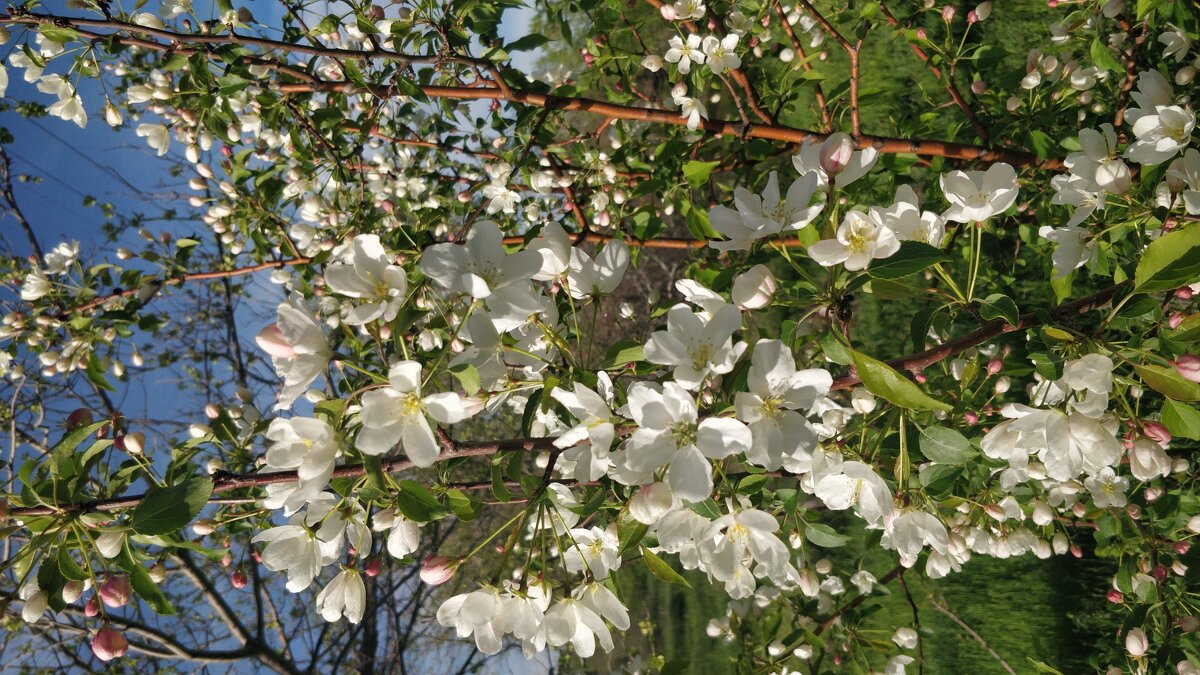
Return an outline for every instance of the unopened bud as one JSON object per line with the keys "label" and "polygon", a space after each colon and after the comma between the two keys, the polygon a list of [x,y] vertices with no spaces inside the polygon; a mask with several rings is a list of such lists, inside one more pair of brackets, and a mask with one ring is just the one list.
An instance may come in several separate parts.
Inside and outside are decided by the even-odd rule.
{"label": "unopened bud", "polygon": [[106,623],[93,637],[91,641],[91,648],[95,656],[102,661],[107,662],[122,657],[127,653],[129,644],[123,634],[117,631]]}
{"label": "unopened bud", "polygon": [[130,583],[127,577],[123,576],[115,576],[107,578],[99,587],[99,595],[104,604],[110,607],[115,608],[123,607],[128,603],[132,590]]}
{"label": "unopened bud", "polygon": [[231,585],[236,589],[244,589],[248,583],[248,576],[244,571],[238,570],[233,573],[230,578]]}
{"label": "unopened bud", "polygon": [[436,586],[448,581],[454,576],[459,562],[443,556],[430,555],[424,559],[419,576],[424,583]]}
{"label": "unopened bud", "polygon": [[69,431],[90,425],[95,421],[91,410],[86,408],[79,408],[68,415],[66,422],[66,429]]}

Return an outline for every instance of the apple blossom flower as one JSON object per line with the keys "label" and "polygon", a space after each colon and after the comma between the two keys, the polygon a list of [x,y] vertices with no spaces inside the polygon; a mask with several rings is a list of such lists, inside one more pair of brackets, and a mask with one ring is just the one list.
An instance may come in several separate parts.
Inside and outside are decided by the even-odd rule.
{"label": "apple blossom flower", "polygon": [[35,269],[27,274],[24,278],[20,293],[21,299],[27,302],[34,302],[51,293],[53,289],[53,285],[49,277],[39,269]]}
{"label": "apple blossom flower", "polygon": [[838,132],[831,135],[818,145],[808,138],[803,143],[799,153],[792,156],[793,167],[802,175],[811,172],[817,173],[818,187],[824,189],[831,184],[836,188],[842,188],[866,174],[874,165],[878,157],[878,151],[871,147],[867,147],[861,150],[853,150],[853,141],[846,133]]}
{"label": "apple blossom flower", "polygon": [[93,653],[100,661],[107,662],[124,656],[128,652],[129,643],[122,633],[105,623],[92,638],[90,644]]}
{"label": "apple blossom flower", "polygon": [[753,441],[746,460],[771,471],[785,465],[791,469],[802,470],[811,466],[811,454],[819,442],[816,431],[805,417],[817,400],[827,394],[832,384],[832,376],[823,369],[796,370],[793,356],[781,340],[760,340],[755,346],[747,379],[748,392],[737,392],[734,405],[738,418],[749,425]]}
{"label": "apple blossom flower", "polygon": [[731,291],[731,298],[736,306],[742,310],[751,310],[760,309],[769,305],[777,287],[776,279],[767,266],[758,264],[735,277]]}
{"label": "apple blossom flower", "polygon": [[945,234],[945,224],[943,218],[938,214],[920,209],[916,193],[910,185],[902,185],[897,188],[895,202],[888,208],[872,207],[870,211],[873,220],[884,225],[893,232],[899,241],[916,241],[940,248]]}
{"label": "apple blossom flower", "polygon": [[628,504],[630,516],[639,522],[646,525],[654,525],[664,516],[681,505],[681,501],[676,497],[667,483],[663,482],[654,482],[641,486],[638,490],[630,499]]}
{"label": "apple blossom flower", "polygon": [[286,571],[288,578],[286,587],[290,592],[297,593],[309,587],[322,568],[334,562],[340,554],[347,522],[334,513],[328,519],[333,500],[329,499],[319,502],[314,499],[318,508],[309,507],[308,511],[294,514],[285,525],[278,526],[262,531],[252,538],[252,543],[267,542],[261,554],[262,564],[272,571]]}
{"label": "apple blossom flower", "polygon": [[622,280],[630,260],[628,245],[619,238],[614,238],[605,244],[598,256],[594,260],[581,249],[573,247],[570,254],[570,260],[567,278],[567,288],[574,299],[582,299],[595,295],[608,295],[613,293]]}
{"label": "apple blossom flower", "polygon": [[1086,264],[1091,265],[1095,263],[1098,253],[1095,247],[1095,240],[1088,230],[1073,226],[1055,228],[1047,225],[1039,228],[1039,235],[1057,244],[1052,257],[1054,278],[1061,278]]}
{"label": "apple blossom flower", "polygon": [[815,485],[815,495],[832,510],[845,510],[853,506],[858,514],[871,526],[879,525],[882,520],[891,515],[893,508],[891,493],[886,484],[874,471],[870,466],[858,461],[844,461],[836,471],[825,475]]}
{"label": "apple blossom flower", "polygon": [[711,375],[730,373],[745,347],[744,343],[733,344],[731,335],[741,327],[741,315],[735,306],[724,304],[708,320],[681,303],[667,311],[667,330],[654,332],[647,341],[644,351],[646,360],[651,363],[672,366],[674,379],[683,388],[695,391]]}
{"label": "apple blossom flower", "polygon": [[158,156],[163,156],[169,151],[171,140],[170,132],[166,126],[159,124],[140,124],[136,129],[136,134],[147,139],[147,143],[152,149],[156,150]]}
{"label": "apple blossom flower", "polygon": [[692,98],[685,95],[674,96],[674,103],[680,107],[680,117],[687,120],[686,126],[691,130],[696,130],[700,125],[703,120],[707,119],[707,110],[702,101],[697,98]]}
{"label": "apple blossom flower", "polygon": [[605,652],[610,652],[614,647],[611,633],[601,617],[590,607],[574,597],[561,599],[546,612],[544,626],[546,632],[547,644],[553,647],[560,647],[570,643],[578,656],[586,659],[595,653],[597,641]]}
{"label": "apple blossom flower", "polygon": [[284,379],[275,410],[289,409],[293,403],[325,369],[332,355],[321,326],[304,306],[303,297],[296,292],[277,308],[277,322],[264,329],[256,338],[258,345],[271,356],[275,372]]}
{"label": "apple blossom flower", "polygon": [[369,391],[362,396],[362,409],[360,415],[362,427],[355,440],[356,447],[368,454],[375,455],[385,454],[400,442],[410,460],[418,467],[431,467],[438,457],[438,445],[427,419],[427,414],[441,424],[453,424],[468,418],[468,413],[459,394],[452,392],[437,393],[421,396],[421,365],[414,361],[402,361],[391,367],[388,377],[389,386]]}
{"label": "apple blossom flower", "polygon": [[583,482],[596,480],[605,474],[610,466],[609,453],[615,433],[614,417],[605,399],[583,384],[575,382],[573,392],[558,386],[551,391],[551,396],[569,411],[580,422],[554,440],[554,446],[563,450],[563,458],[575,462],[574,477]]}
{"label": "apple blossom flower", "polygon": [[490,586],[485,586],[477,590],[454,596],[445,601],[438,609],[436,615],[437,620],[441,625],[455,628],[458,637],[463,638],[473,635],[478,649],[485,654],[493,654],[499,652],[502,646],[501,635],[496,629],[495,623],[501,620],[500,612],[501,606],[499,590]]}
{"label": "apple blossom flower", "polygon": [[328,622],[336,622],[343,616],[352,624],[358,624],[362,620],[366,604],[366,596],[365,585],[356,569],[346,568],[332,579],[318,595],[316,599],[316,607],[319,614]]}
{"label": "apple blossom flower", "polygon": [[331,477],[341,444],[339,437],[331,426],[323,420],[309,417],[295,417],[290,419],[278,418],[272,420],[266,432],[266,437],[270,442],[266,455],[267,466],[272,470],[296,470],[300,491],[307,495],[315,495],[321,492]]}
{"label": "apple blossom flower", "polygon": [[1091,184],[1090,191],[1095,192],[1103,191],[1118,195],[1125,194],[1130,188],[1132,176],[1129,167],[1118,157],[1116,132],[1111,124],[1103,123],[1099,130],[1085,129],[1079,131],[1079,141],[1083,151],[1068,154],[1064,162],[1071,172]]}
{"label": "apple blossom flower", "polygon": [[915,564],[924,547],[928,546],[934,551],[941,554],[947,554],[949,549],[949,540],[946,526],[934,514],[913,508],[905,508],[884,519],[884,533],[880,542],[884,548],[897,551],[902,565],[910,568]]}
{"label": "apple blossom flower", "polygon": [[356,235],[339,263],[328,265],[324,274],[327,287],[336,294],[346,296],[360,301],[343,319],[348,325],[362,325],[377,320],[389,322],[395,318],[405,300],[408,288],[407,278],[404,268],[394,264],[376,234]]}
{"label": "apple blossom flower", "polygon": [[509,286],[528,286],[528,282],[541,268],[541,256],[536,252],[527,250],[509,255],[505,253],[502,243],[502,234],[496,222],[484,220],[474,223],[464,245],[449,243],[436,244],[423,251],[419,266],[425,275],[448,291],[465,293],[474,298],[484,299]]}
{"label": "apple blossom flower", "polygon": [[1186,58],[1191,46],[1191,40],[1186,31],[1175,25],[1168,23],[1167,25],[1170,29],[1160,34],[1158,38],[1158,42],[1164,45],[1163,60],[1173,57],[1177,63],[1182,62]]}
{"label": "apple blossom flower", "polygon": [[702,47],[707,59],[707,62],[713,73],[718,75],[741,67],[741,60],[736,51],[739,39],[738,34],[730,33],[721,38],[714,36],[707,36],[703,39]]}
{"label": "apple blossom flower", "polygon": [[1195,115],[1190,109],[1176,104],[1173,89],[1164,76],[1153,69],[1139,73],[1137,90],[1130,94],[1136,104],[1127,110],[1126,119],[1132,126],[1136,141],[1127,148],[1125,156],[1141,164],[1157,164],[1167,161],[1187,146],[1196,122]]}
{"label": "apple blossom flower", "polygon": [[400,514],[394,509],[386,509],[376,512],[372,519],[372,530],[379,532],[386,530],[390,530],[387,540],[387,549],[390,555],[398,559],[404,558],[414,553],[419,549],[420,525]]}
{"label": "apple blossom flower", "polygon": [[[1072,174],[1054,176],[1050,182],[1056,193],[1051,200],[1052,204],[1074,206],[1072,216],[1062,229],[1074,228],[1086,220],[1097,210],[1104,209],[1104,192],[1093,190],[1090,182],[1080,176]],[[1042,229],[1053,229],[1044,225]]]}
{"label": "apple blossom flower", "polygon": [[940,182],[942,190],[951,207],[942,215],[945,219],[960,223],[981,222],[1007,210],[1016,200],[1018,189],[1016,172],[1011,165],[1004,163],[995,163],[985,171],[951,171],[941,176]]}
{"label": "apple blossom flower", "polygon": [[913,649],[917,646],[919,639],[918,633],[910,627],[905,626],[897,628],[891,639],[897,646],[903,649]]}
{"label": "apple blossom flower", "polygon": [[710,459],[721,459],[749,449],[752,439],[750,430],[739,421],[720,417],[709,417],[701,421],[692,395],[676,382],[661,384],[636,382],[628,389],[628,406],[621,414],[634,419],[638,426],[627,442],[623,458],[626,469],[640,476],[649,476],[660,467],[668,466],[666,481],[675,495],[687,502],[701,501],[709,496],[713,486]]}
{"label": "apple blossom flower", "polygon": [[1167,173],[1168,180],[1174,179],[1179,182],[1183,204],[1188,214],[1193,215],[1200,215],[1200,151],[1193,148],[1188,148],[1182,158],[1176,158],[1169,167]]}
{"label": "apple blossom flower", "polygon": [[697,20],[702,19],[706,12],[706,7],[703,0],[678,0],[670,6],[673,11],[673,19],[667,19],[680,21]]}
{"label": "apple blossom flower", "polygon": [[1139,437],[1133,441],[1128,451],[1130,473],[1138,480],[1147,481],[1162,477],[1164,478],[1171,473],[1173,462],[1160,443],[1148,437]]}
{"label": "apple blossom flower", "polygon": [[618,555],[618,541],[615,524],[605,529],[594,527],[587,529],[576,528],[569,531],[568,544],[563,552],[563,561],[568,571],[582,574],[586,568],[593,580],[602,581],[608,577],[610,572],[620,568],[622,559]]}
{"label": "apple blossom flower", "polygon": [[838,264],[844,264],[847,271],[858,271],[865,270],[873,259],[887,258],[899,251],[900,242],[893,231],[871,214],[856,210],[851,210],[846,213],[834,239],[821,240],[808,247],[808,255],[821,266],[829,267]]}
{"label": "apple blossom flower", "polygon": [[711,241],[710,246],[722,250],[748,250],[755,240],[789,231],[799,230],[808,225],[824,208],[824,202],[811,203],[818,187],[818,175],[814,172],[806,173],[792,183],[785,197],[781,198],[777,172],[771,172],[761,197],[742,187],[736,188],[734,193],[736,210],[719,205],[709,210],[710,222],[714,230],[726,237],[729,241]]}
{"label": "apple blossom flower", "polygon": [[705,61],[706,55],[701,46],[701,39],[698,35],[690,34],[685,39],[678,36],[669,39],[669,48],[663,57],[666,62],[678,64],[679,72],[685,75],[689,73],[693,64],[702,65]]}

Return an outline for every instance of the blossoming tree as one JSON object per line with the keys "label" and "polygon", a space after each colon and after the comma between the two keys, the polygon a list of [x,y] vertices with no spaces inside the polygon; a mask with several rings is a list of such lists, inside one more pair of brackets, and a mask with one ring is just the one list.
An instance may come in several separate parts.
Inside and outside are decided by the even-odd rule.
{"label": "blossoming tree", "polygon": [[[129,8],[101,2],[11,5],[0,17],[10,54],[0,80],[37,84],[37,111],[80,125],[127,127],[189,180],[191,237],[153,235],[107,254],[61,243],[44,252],[37,230],[20,216],[31,258],[9,264],[0,367],[9,388],[10,474],[4,493],[4,603],[28,625],[89,646],[77,659],[172,658],[204,663],[251,658],[281,673],[323,667],[351,650],[370,664],[398,593],[417,607],[391,637],[402,655],[413,631],[459,638],[485,655],[516,647],[527,657],[585,659],[618,648],[639,598],[621,596],[620,575],[645,572],[660,584],[707,580],[731,600],[714,632],[739,637],[740,673],[925,668],[918,614],[881,641],[860,630],[872,601],[907,574],[943,578],[984,557],[1098,555],[1109,564],[1114,627],[1097,667],[1200,673],[1193,538],[1200,530],[1193,450],[1200,435],[1200,153],[1193,141],[1196,13],[1181,1],[845,2],[537,1],[536,33],[518,2],[282,3],[280,8],[165,0]],[[163,301],[198,287],[215,291],[192,299],[226,331],[223,349],[192,352],[207,378],[205,416],[176,434],[125,419],[107,395],[147,374],[143,351],[181,335]],[[269,316],[248,316],[233,305],[246,275],[264,275],[280,288]],[[192,615],[224,620],[239,648],[217,651],[184,639]],[[1047,32],[1010,59],[989,27],[1018,19]],[[326,623],[357,626],[331,654],[294,657],[292,642],[327,640]],[[888,568],[828,560],[851,539],[887,552]],[[95,404],[54,418],[41,402],[84,387]],[[868,326],[857,311],[868,303],[900,306],[901,320]],[[516,66],[520,52],[571,66],[542,76]],[[916,67],[910,83],[872,81],[903,57]],[[253,588],[250,622],[224,593]],[[670,672],[673,664],[628,658],[622,668]],[[173,635],[146,613],[179,614]],[[385,590],[376,579],[383,567],[403,577]],[[20,215],[7,170],[3,199]],[[200,597],[181,595],[174,580],[191,581]],[[250,390],[257,380],[272,385],[269,401]]]}

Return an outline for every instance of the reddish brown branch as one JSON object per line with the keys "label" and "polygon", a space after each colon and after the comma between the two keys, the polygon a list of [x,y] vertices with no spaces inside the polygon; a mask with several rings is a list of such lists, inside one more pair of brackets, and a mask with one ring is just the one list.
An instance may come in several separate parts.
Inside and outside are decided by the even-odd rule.
{"label": "reddish brown branch", "polygon": [[[549,106],[568,111],[579,111],[619,119],[686,127],[687,121],[675,111],[641,108],[610,103],[582,97],[561,97],[522,90],[513,90],[511,99],[506,99],[500,90],[489,88],[428,86],[421,88],[428,97],[462,100],[508,100],[512,102],[541,107]],[[1062,159],[1041,159],[1030,153],[1012,150],[986,148],[974,145],[942,141],[864,135],[854,139],[857,149],[872,148],[884,154],[912,154],[968,161],[1005,162],[1013,165],[1055,170],[1063,168]],[[805,141],[823,142],[829,134],[778,125],[756,124],[744,125],[739,122],[715,120],[704,120],[699,128],[713,135],[725,135],[740,138],[758,138],[799,144]],[[281,93],[333,92],[351,94],[361,90],[355,84],[343,81],[313,83],[284,83],[276,86]],[[393,94],[388,87],[370,86],[364,89],[376,96],[389,96]]]}

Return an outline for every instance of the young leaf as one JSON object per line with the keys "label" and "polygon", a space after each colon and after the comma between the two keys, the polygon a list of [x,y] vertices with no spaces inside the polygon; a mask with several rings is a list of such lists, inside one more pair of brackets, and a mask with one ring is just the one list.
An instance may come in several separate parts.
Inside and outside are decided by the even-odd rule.
{"label": "young leaf", "polygon": [[1171,290],[1200,278],[1200,226],[1192,225],[1168,233],[1151,243],[1144,252],[1137,266],[1135,274],[1135,292],[1150,293]]}
{"label": "young leaf", "polygon": [[918,410],[936,410],[949,411],[953,406],[933,398],[924,393],[917,385],[883,362],[855,351],[851,351],[854,365],[860,379],[869,391],[900,407]]}
{"label": "young leaf", "polygon": [[1200,401],[1200,385],[1185,378],[1173,368],[1151,365],[1135,365],[1135,370],[1146,384],[1157,391],[1174,400],[1187,402]]}
{"label": "young leaf", "polygon": [[656,577],[665,582],[675,584],[680,584],[686,587],[691,588],[690,584],[677,572],[667,563],[658,556],[643,546],[641,550],[647,569]]}
{"label": "young leaf", "polygon": [[805,526],[805,538],[816,545],[825,548],[836,548],[844,545],[849,541],[849,537],[840,534],[827,525],[819,523],[811,523]]}

